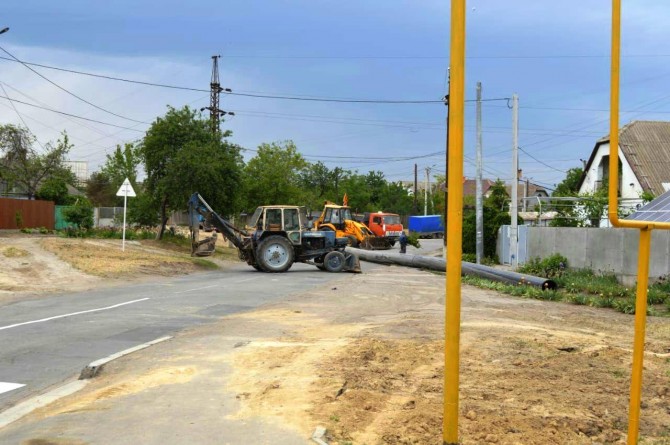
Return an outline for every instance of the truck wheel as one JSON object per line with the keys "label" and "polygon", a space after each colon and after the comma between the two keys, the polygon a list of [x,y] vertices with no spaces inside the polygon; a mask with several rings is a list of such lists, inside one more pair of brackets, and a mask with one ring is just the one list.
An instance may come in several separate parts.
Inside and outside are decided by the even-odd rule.
{"label": "truck wheel", "polygon": [[343,253],[338,251],[333,251],[326,254],[324,260],[323,265],[328,272],[341,272],[345,265],[345,257]]}
{"label": "truck wheel", "polygon": [[359,246],[359,242],[355,236],[353,235],[347,235],[348,241],[348,246],[355,248],[358,248]]}
{"label": "truck wheel", "polygon": [[396,242],[395,240],[391,240],[393,241],[389,241],[390,246],[393,247],[395,246]]}
{"label": "truck wheel", "polygon": [[294,251],[293,246],[287,238],[275,235],[264,239],[259,245],[257,249],[257,258],[259,266],[266,272],[285,272],[292,266],[294,259]]}

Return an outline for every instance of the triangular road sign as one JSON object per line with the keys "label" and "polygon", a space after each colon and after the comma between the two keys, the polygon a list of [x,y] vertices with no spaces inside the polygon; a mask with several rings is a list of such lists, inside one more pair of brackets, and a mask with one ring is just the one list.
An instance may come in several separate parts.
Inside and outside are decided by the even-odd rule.
{"label": "triangular road sign", "polygon": [[128,178],[126,178],[115,196],[119,196],[124,197],[122,196],[131,197],[136,197],[136,194]]}

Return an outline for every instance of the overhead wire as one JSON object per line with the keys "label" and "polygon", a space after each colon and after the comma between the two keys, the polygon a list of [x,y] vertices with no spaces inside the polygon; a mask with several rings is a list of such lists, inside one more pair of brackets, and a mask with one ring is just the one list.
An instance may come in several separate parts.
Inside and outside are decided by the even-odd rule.
{"label": "overhead wire", "polygon": [[23,62],[17,58],[11,53],[2,47],[0,45],[0,50],[7,54],[21,64],[34,73],[54,86],[81,101],[99,110],[114,116],[130,121],[138,123],[147,123],[135,119],[124,116],[106,109],[95,104],[87,100],[67,89],[58,84],[40,73],[27,64]]}

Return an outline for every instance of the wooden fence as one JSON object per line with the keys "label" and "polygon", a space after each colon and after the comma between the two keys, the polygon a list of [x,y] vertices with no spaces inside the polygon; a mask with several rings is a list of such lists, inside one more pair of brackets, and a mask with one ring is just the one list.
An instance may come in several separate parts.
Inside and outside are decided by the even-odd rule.
{"label": "wooden fence", "polygon": [[53,231],[55,227],[55,209],[54,202],[50,201],[16,199],[6,198],[0,198],[0,229],[36,228],[43,227]]}

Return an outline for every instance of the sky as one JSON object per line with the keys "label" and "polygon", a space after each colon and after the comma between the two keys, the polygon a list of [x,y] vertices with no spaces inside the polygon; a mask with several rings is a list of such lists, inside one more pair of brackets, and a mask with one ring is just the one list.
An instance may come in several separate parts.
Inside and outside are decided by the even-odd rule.
{"label": "sky", "polygon": [[[211,55],[220,54],[220,84],[236,93],[315,98],[436,101],[428,103],[345,103],[222,95],[220,109],[235,112],[221,126],[233,132],[231,141],[252,150],[262,143],[293,140],[307,160],[363,173],[381,170],[389,180],[412,180],[416,163],[421,181],[430,167],[431,176],[445,172],[446,107],[438,101],[446,95],[449,51],[449,0],[249,0],[242,2],[161,0],[98,2],[71,0],[65,2],[4,0],[0,26],[11,29],[0,37],[0,47],[22,61],[121,78],[207,90],[211,79]],[[565,177],[565,172],[588,159],[597,139],[608,133],[610,1],[469,0],[467,6],[465,175],[475,177],[475,84],[482,81],[484,178],[512,179],[512,116],[508,100],[515,92],[519,95],[519,159],[524,179],[551,188]],[[33,66],[34,70],[80,98],[73,97],[16,62],[0,58],[0,95],[91,120],[75,118],[0,98],[0,122],[26,125],[42,145],[56,140],[65,130],[74,146],[69,159],[89,162],[89,172],[97,170],[117,144],[140,140],[151,122],[166,112],[167,106],[200,108],[210,105],[207,91],[187,91],[120,82]],[[621,122],[670,119],[670,64],[669,4],[655,0],[623,1],[622,82]]]}

